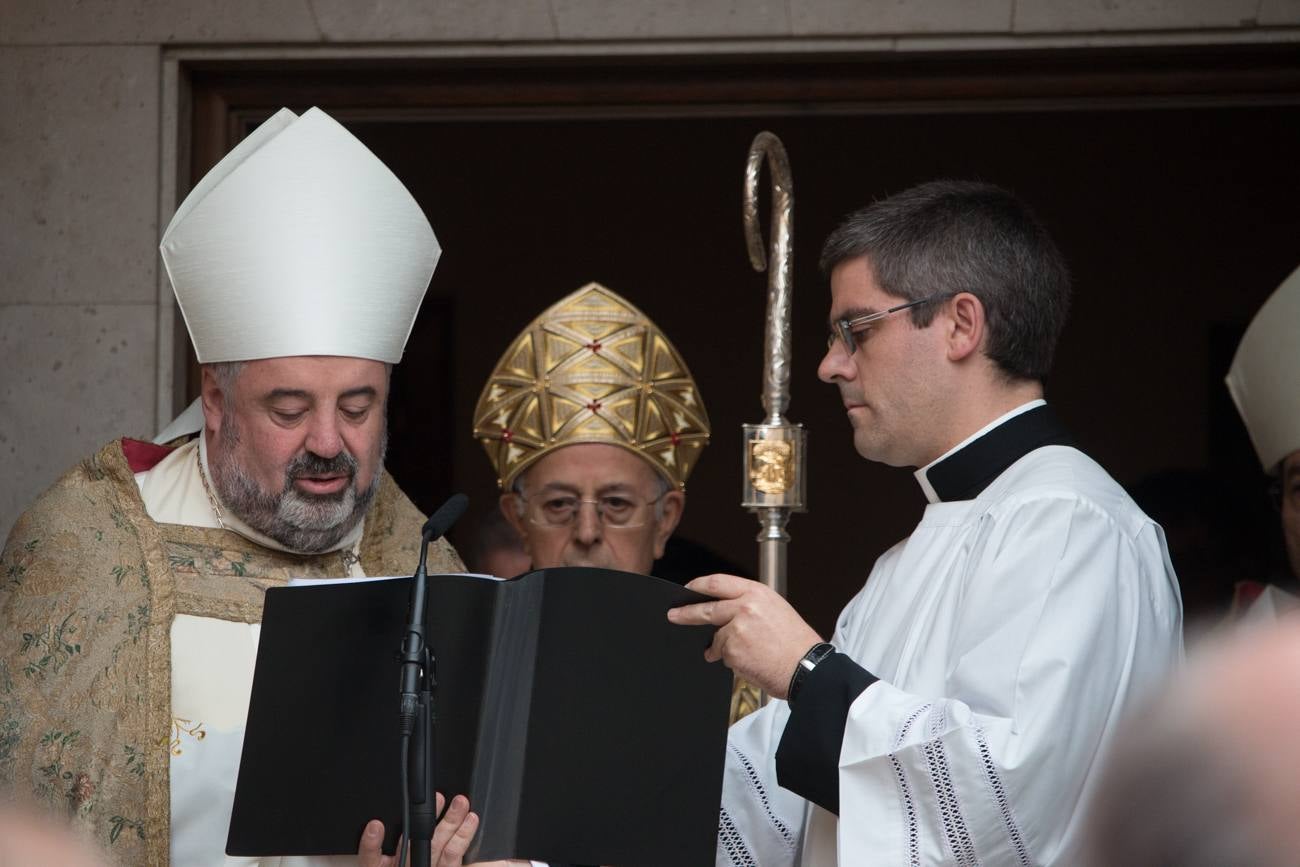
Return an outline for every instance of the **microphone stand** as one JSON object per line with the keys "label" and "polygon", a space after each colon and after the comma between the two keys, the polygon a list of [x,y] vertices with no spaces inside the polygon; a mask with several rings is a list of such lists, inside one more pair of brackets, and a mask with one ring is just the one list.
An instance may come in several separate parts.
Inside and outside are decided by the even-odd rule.
{"label": "microphone stand", "polygon": [[465,511],[468,501],[464,494],[455,494],[422,527],[420,558],[413,578],[409,619],[403,637],[400,654],[401,669],[399,723],[402,758],[403,828],[404,840],[397,864],[406,865],[406,849],[410,845],[412,867],[429,867],[431,858],[431,836],[437,821],[434,780],[435,756],[435,717],[433,699],[436,689],[435,658],[425,640],[424,629],[427,592],[427,557],[429,545],[444,534]]}
{"label": "microphone stand", "polygon": [[401,658],[401,689],[399,719],[403,760],[404,841],[398,863],[406,864],[405,849],[411,846],[411,867],[429,867],[431,858],[431,837],[436,821],[434,778],[434,732],[433,693],[436,688],[433,654],[425,642],[424,627],[427,587],[427,553],[430,540],[427,526],[422,534],[419,564],[413,578],[409,621],[402,641]]}

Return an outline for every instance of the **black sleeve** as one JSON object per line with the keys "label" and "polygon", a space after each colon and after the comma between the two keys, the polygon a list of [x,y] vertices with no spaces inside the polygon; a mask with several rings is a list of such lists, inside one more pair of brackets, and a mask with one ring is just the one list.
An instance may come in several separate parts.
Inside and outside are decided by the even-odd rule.
{"label": "black sleeve", "polygon": [[858,696],[878,679],[843,653],[831,653],[807,674],[794,704],[776,753],[778,784],[838,815],[839,810],[838,765],[849,709]]}

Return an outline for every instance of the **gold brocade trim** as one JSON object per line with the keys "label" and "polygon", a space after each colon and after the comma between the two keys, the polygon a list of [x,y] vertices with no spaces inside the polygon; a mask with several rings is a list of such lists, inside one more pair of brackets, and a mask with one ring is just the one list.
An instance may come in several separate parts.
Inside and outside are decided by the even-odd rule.
{"label": "gold brocade trim", "polygon": [[[149,620],[145,630],[145,670],[144,699],[145,728],[136,743],[168,744],[171,719],[171,688],[170,627],[176,613],[173,578],[157,524],[149,517],[119,440],[105,447],[95,459],[106,474],[116,477],[117,503],[126,525],[135,528],[148,576]],[[145,840],[145,861],[148,867],[167,867],[170,856],[170,762],[164,753],[149,756],[146,763],[149,772],[145,774]]]}
{"label": "gold brocade trim", "polygon": [[179,591],[176,595],[176,613],[248,624],[256,624],[260,622],[262,613],[262,604],[258,604],[212,599],[208,597]]}

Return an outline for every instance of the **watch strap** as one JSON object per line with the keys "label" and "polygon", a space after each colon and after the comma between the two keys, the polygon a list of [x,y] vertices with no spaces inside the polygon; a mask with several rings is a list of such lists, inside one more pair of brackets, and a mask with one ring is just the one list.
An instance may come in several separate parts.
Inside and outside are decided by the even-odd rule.
{"label": "watch strap", "polygon": [[834,646],[827,642],[818,642],[809,649],[797,664],[791,677],[787,691],[787,702],[793,704],[804,680],[824,658],[835,651]]}

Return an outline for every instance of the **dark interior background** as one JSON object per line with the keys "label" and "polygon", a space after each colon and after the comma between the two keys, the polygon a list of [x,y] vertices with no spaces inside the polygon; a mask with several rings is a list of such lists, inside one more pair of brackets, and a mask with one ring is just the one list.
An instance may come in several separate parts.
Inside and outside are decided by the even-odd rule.
{"label": "dark interior background", "polygon": [[471,514],[452,540],[464,546],[477,518],[496,499],[495,480],[481,447],[471,437],[471,413],[489,372],[509,340],[543,308],[588,281],[599,281],[637,303],[671,337],[695,374],[713,423],[713,440],[688,485],[687,509],[680,530],[751,571],[757,568],[754,517],[738,507],[741,475],[740,424],[759,421],[766,277],[748,266],[739,209],[743,166],[749,142],[763,128],[783,138],[794,170],[794,372],[790,418],[810,428],[809,513],[791,519],[789,596],[819,629],[828,631],[875,557],[911,529],[925,503],[909,472],[865,463],[855,453],[834,387],[819,383],[814,372],[823,350],[828,289],[815,267],[820,242],[843,215],[871,200],[935,177],[979,178],[1007,186],[1031,203],[1054,235],[1074,270],[1073,312],[1047,386],[1048,397],[1085,448],[1126,486],[1211,493],[1205,508],[1231,516],[1251,557],[1229,557],[1216,572],[1227,582],[1258,577],[1279,564],[1263,479],[1222,383],[1238,337],[1254,311],[1300,260],[1300,119],[1293,98],[947,100],[943,104],[836,106],[818,104],[684,106],[591,115],[571,109],[517,113],[368,112],[355,95],[313,92],[310,74],[291,86],[254,69],[239,84],[259,97],[243,115],[231,110],[229,79],[195,72],[195,91],[223,95],[209,121],[197,118],[193,176],[218,157],[201,130],[224,110],[227,147],[268,113],[266,105],[333,110],[412,189],[445,249],[394,382],[389,468],[426,511],[455,490],[471,497]]}

